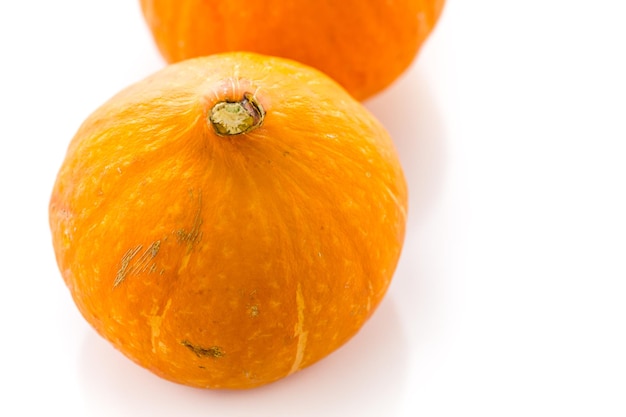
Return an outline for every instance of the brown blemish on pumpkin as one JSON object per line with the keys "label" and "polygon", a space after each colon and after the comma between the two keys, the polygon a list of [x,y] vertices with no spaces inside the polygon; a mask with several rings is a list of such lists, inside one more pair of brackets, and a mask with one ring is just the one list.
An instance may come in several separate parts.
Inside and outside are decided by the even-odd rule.
{"label": "brown blemish on pumpkin", "polygon": [[246,306],[247,313],[249,317],[254,318],[258,317],[259,313],[260,313],[256,295],[257,293],[257,289],[255,289],[248,293],[249,301]]}
{"label": "brown blemish on pumpkin", "polygon": [[156,267],[154,263],[150,263],[151,260],[155,258],[159,251],[161,242],[157,240],[150,245],[139,257],[135,263],[134,263],[132,268],[129,272],[129,274],[137,274],[149,270],[152,266]]}
{"label": "brown blemish on pumpkin", "polygon": [[213,346],[206,348],[191,344],[188,340],[184,340],[180,343],[189,349],[199,357],[201,358],[205,357],[216,358],[222,358],[225,354],[221,347],[217,346]]}
{"label": "brown blemish on pumpkin", "polygon": [[198,193],[198,204],[197,209],[195,213],[194,218],[191,229],[188,231],[183,228],[176,231],[175,233],[179,242],[182,243],[189,243],[190,248],[200,240],[202,235],[200,229],[203,222],[201,215],[202,211],[202,195]]}
{"label": "brown blemish on pumpkin", "polygon": [[141,249],[143,245],[137,245],[137,246],[128,250],[122,257],[119,268],[116,275],[113,286],[114,288],[121,284],[126,277],[128,273],[128,268],[130,263],[133,258]]}
{"label": "brown blemish on pumpkin", "polygon": [[150,261],[155,258],[159,252],[161,241],[157,240],[152,243],[133,263],[133,260],[143,247],[144,246],[140,244],[126,251],[120,262],[120,266],[117,272],[113,285],[114,288],[121,284],[125,280],[128,275],[138,274],[144,272],[154,272],[156,269],[156,264]]}

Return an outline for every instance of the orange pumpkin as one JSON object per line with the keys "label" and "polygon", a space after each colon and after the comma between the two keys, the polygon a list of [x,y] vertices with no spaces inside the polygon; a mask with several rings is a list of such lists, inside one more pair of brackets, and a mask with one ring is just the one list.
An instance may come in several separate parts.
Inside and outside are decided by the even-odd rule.
{"label": "orange pumpkin", "polygon": [[386,131],[363,106],[323,73],[290,60],[245,53],[233,53],[189,60],[169,66],[117,94],[88,117],[71,142],[50,197],[49,214],[53,243],[60,271],[82,316],[105,338],[135,362],[166,379],[191,386],[211,388],[249,388],[275,381],[321,360],[351,338],[373,313],[389,286],[403,245],[408,192],[396,152]]}
{"label": "orange pumpkin", "polygon": [[290,58],[322,70],[341,84],[357,99],[363,100],[384,89],[400,76],[412,62],[438,21],[445,0],[343,0],[339,1],[281,0],[250,1],[170,0],[140,0],[143,14],[159,49],[166,60],[171,63],[194,57],[230,51],[247,51]]}

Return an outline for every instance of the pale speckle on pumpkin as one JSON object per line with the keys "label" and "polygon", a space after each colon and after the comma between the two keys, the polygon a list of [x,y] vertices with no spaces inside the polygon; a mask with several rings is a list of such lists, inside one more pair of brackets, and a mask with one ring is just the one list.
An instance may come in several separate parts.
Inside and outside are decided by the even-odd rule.
{"label": "pale speckle on pumpkin", "polygon": [[249,316],[253,318],[257,317],[259,314],[259,308],[257,304],[249,306],[248,311]]}
{"label": "pale speckle on pumpkin", "polygon": [[299,370],[304,356],[304,352],[307,342],[308,332],[303,330],[304,324],[304,309],[305,311],[304,298],[302,292],[302,288],[300,283],[298,283],[296,294],[297,317],[297,321],[295,328],[294,336],[298,338],[296,352],[293,364],[289,372],[290,374]]}

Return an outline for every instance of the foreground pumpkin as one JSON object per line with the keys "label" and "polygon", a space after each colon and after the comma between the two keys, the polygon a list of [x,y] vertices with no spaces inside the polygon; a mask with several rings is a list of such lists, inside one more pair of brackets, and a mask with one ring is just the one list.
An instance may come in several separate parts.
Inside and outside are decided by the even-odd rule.
{"label": "foreground pumpkin", "polygon": [[209,0],[140,0],[143,14],[162,55],[170,63],[194,57],[223,52],[242,50],[290,58],[322,70],[340,83],[359,100],[365,99],[384,89],[400,76],[412,62],[438,20],[444,4],[444,0],[347,0],[335,1],[283,0],[246,1],[238,0],[223,1]]}
{"label": "foreground pumpkin", "polygon": [[372,314],[388,288],[401,251],[405,227],[407,192],[401,168],[388,133],[365,109],[333,81],[318,71],[294,62],[251,54],[226,54],[173,64],[114,96],[87,119],[72,140],[54,186],[49,208],[49,218],[58,266],[80,312],[99,333],[132,360],[168,380],[197,387],[216,388],[250,388],[277,380],[320,360],[349,340]]}

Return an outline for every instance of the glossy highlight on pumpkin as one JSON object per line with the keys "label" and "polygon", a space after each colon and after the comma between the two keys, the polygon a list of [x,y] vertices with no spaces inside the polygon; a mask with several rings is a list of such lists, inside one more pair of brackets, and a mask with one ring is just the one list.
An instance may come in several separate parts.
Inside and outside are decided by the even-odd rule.
{"label": "glossy highlight on pumpkin", "polygon": [[[375,311],[391,282],[403,245],[407,211],[407,189],[402,169],[389,134],[373,116],[333,80],[316,70],[293,61],[246,53],[232,53],[188,60],[167,67],[115,95],[87,118],[71,141],[54,186],[49,205],[49,220],[58,267],[81,314],[100,334],[133,361],[167,380],[196,387],[219,389],[251,388],[279,380],[324,358],[352,338]],[[213,121],[210,114],[220,108],[225,112]],[[222,133],[212,125],[219,122],[226,126]]]}
{"label": "glossy highlight on pumpkin", "polygon": [[327,0],[321,1],[299,0],[266,0],[262,1],[238,0],[221,1],[211,0],[140,0],[141,8],[147,24],[162,55],[169,63],[200,56],[233,51],[247,51],[293,59],[321,70],[336,80],[357,99],[364,100],[383,90],[399,77],[410,65],[436,25],[444,5],[444,0]]}

